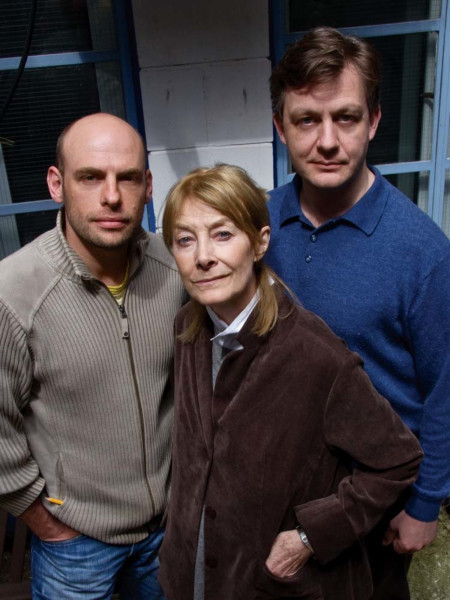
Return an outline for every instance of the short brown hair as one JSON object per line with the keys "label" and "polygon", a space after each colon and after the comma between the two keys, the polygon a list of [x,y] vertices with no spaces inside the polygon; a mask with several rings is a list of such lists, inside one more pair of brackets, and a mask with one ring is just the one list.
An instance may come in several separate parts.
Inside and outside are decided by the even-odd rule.
{"label": "short brown hair", "polygon": [[[267,205],[267,193],[257,185],[243,169],[237,166],[225,164],[219,164],[210,168],[198,168],[190,172],[171,188],[167,197],[163,219],[163,239],[170,252],[173,242],[173,234],[177,217],[185,201],[189,198],[199,200],[227,217],[242,231],[248,236],[254,249],[258,247],[261,228],[271,225]],[[255,263],[255,272],[260,292],[260,300],[255,310],[256,317],[254,331],[258,335],[263,335],[273,328],[278,318],[277,287],[271,285],[271,278],[284,285],[268,266],[260,260]],[[194,340],[198,334],[206,314],[205,307],[193,300],[191,306],[190,323],[181,337],[182,341],[189,342]]]}
{"label": "short brown hair", "polygon": [[381,61],[377,50],[365,40],[352,36],[343,35],[338,30],[328,27],[317,27],[306,33],[303,38],[289,47],[280,61],[273,71],[270,80],[271,95],[273,111],[281,117],[283,113],[285,92],[289,89],[298,89],[311,85],[315,85],[328,82],[336,78],[346,66],[352,65],[361,76],[363,81],[368,108],[371,115],[379,108],[379,90],[381,74]]}

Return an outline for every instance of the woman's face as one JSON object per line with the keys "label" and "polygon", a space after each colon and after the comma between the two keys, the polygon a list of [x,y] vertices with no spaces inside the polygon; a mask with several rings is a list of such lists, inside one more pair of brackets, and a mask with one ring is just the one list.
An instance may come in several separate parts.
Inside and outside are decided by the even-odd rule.
{"label": "woman's face", "polygon": [[177,264],[184,284],[191,297],[203,305],[209,305],[222,320],[229,325],[251,300],[256,291],[256,282],[254,263],[262,257],[267,249],[270,237],[270,227],[263,227],[260,233],[262,240],[255,251],[247,234],[241,230],[226,216],[201,201],[190,197],[185,200],[180,211],[176,217],[172,240],[172,252]]}

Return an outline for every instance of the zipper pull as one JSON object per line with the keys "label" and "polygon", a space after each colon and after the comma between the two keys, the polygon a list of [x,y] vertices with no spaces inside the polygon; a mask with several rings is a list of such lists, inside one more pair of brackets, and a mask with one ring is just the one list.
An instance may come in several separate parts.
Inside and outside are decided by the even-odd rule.
{"label": "zipper pull", "polygon": [[119,305],[119,308],[121,316],[121,320],[122,338],[125,339],[129,339],[128,320],[124,305],[122,304],[123,305]]}

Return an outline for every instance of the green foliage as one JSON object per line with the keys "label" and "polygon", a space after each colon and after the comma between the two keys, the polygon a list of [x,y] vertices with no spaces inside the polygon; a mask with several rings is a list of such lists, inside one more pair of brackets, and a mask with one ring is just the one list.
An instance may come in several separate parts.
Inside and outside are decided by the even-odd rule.
{"label": "green foliage", "polygon": [[420,552],[414,555],[409,574],[409,580],[411,592],[411,600],[450,600],[450,515],[443,509],[440,514],[439,521],[438,535],[434,543]]}

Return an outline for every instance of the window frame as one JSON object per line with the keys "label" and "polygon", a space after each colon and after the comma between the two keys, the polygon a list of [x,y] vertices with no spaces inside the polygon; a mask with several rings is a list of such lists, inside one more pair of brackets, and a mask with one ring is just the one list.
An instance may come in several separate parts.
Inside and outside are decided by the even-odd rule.
{"label": "window frame", "polygon": [[[132,13],[130,3],[126,0],[112,0],[113,17],[116,29],[117,49],[105,51],[89,51],[54,53],[28,56],[25,69],[58,67],[107,62],[115,62],[119,64],[122,79],[123,97],[127,122],[137,129],[145,139],[144,133],[142,107],[139,84],[134,30]],[[52,200],[48,199],[6,204],[0,204],[0,217],[37,212],[57,210],[61,207]],[[155,230],[155,219],[151,201],[146,207],[142,224],[146,230]],[[17,69],[20,62],[20,57],[0,58],[0,71]]]}

